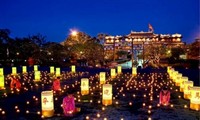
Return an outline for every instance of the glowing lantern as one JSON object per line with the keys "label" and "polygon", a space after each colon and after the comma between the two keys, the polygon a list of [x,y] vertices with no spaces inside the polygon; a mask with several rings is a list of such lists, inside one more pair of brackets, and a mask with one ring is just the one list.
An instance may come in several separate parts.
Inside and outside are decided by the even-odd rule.
{"label": "glowing lantern", "polygon": [[190,108],[194,110],[200,110],[200,87],[191,87],[191,93],[190,104]]}
{"label": "glowing lantern", "polygon": [[17,68],[16,67],[12,67],[12,75],[16,75],[17,73]]}
{"label": "glowing lantern", "polygon": [[81,81],[81,93],[82,95],[86,95],[89,94],[89,79],[87,78],[82,78]]}
{"label": "glowing lantern", "polygon": [[112,85],[110,84],[105,84],[103,85],[103,89],[102,93],[103,91],[102,104],[105,105],[111,105],[112,103]]}
{"label": "glowing lantern", "polygon": [[71,72],[74,73],[76,72],[76,68],[75,65],[72,65],[71,68]]}
{"label": "glowing lantern", "polygon": [[56,68],[56,76],[60,76],[61,75],[60,72],[61,74],[60,68]]}
{"label": "glowing lantern", "polygon": [[176,80],[178,73],[179,75],[178,71],[174,71],[172,74],[172,81],[175,82],[175,78]]}
{"label": "glowing lantern", "polygon": [[51,66],[50,69],[50,73],[53,74],[54,74],[55,70],[54,72],[54,66]]}
{"label": "glowing lantern", "polygon": [[22,66],[22,73],[27,73],[27,67],[26,66]]}
{"label": "glowing lantern", "polygon": [[167,68],[167,73],[171,73],[170,72],[172,68],[173,67],[169,66]]}
{"label": "glowing lantern", "polygon": [[4,75],[0,75],[0,89],[3,89],[4,87]]}
{"label": "glowing lantern", "polygon": [[192,86],[193,88],[193,81],[185,81],[184,84],[184,98],[186,99],[190,99],[190,90]]}
{"label": "glowing lantern", "polygon": [[40,81],[40,71],[35,71],[35,81]]}
{"label": "glowing lantern", "polygon": [[38,65],[34,65],[34,71],[38,71]]}
{"label": "glowing lantern", "polygon": [[42,92],[41,93],[41,99],[42,111],[42,115],[45,117],[52,117],[54,114],[54,106],[53,95],[53,91],[44,91]]}
{"label": "glowing lantern", "polygon": [[118,66],[117,69],[118,74],[121,74],[122,70],[122,67],[120,66]]}
{"label": "glowing lantern", "polygon": [[180,81],[180,92],[183,92],[184,86],[184,82],[187,81],[188,81],[188,77],[182,77]]}
{"label": "glowing lantern", "polygon": [[105,84],[106,75],[105,72],[100,72],[100,84]]}
{"label": "glowing lantern", "polygon": [[182,74],[180,73],[178,74],[177,75],[175,81],[176,86],[180,86],[180,82],[182,78]]}
{"label": "glowing lantern", "polygon": [[4,73],[3,68],[0,68],[0,76],[3,75],[4,75]]}
{"label": "glowing lantern", "polygon": [[137,68],[136,67],[132,67],[132,74],[133,76],[137,75]]}
{"label": "glowing lantern", "polygon": [[72,116],[72,115],[75,111],[75,102],[74,98],[70,93],[68,96],[63,99],[63,109],[65,116]]}
{"label": "glowing lantern", "polygon": [[111,70],[111,78],[115,78],[116,74],[116,71],[113,67]]}

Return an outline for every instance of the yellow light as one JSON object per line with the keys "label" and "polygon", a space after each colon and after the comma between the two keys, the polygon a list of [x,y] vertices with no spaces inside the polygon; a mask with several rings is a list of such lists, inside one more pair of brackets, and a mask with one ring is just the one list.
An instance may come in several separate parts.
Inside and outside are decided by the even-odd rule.
{"label": "yellow light", "polygon": [[184,98],[186,99],[190,99],[190,90],[192,86],[193,88],[193,81],[185,81],[184,84]]}
{"label": "yellow light", "polygon": [[61,74],[61,72],[60,68],[56,68],[56,76],[60,76]]}
{"label": "yellow light", "polygon": [[104,105],[111,105],[112,103],[112,85],[110,84],[105,84],[104,83],[103,88],[102,94],[103,92],[102,103]]}
{"label": "yellow light", "polygon": [[100,84],[105,84],[106,77],[105,72],[100,72]]}
{"label": "yellow light", "polygon": [[118,74],[121,74],[122,70],[122,67],[120,66],[118,66],[117,69]]}
{"label": "yellow light", "polygon": [[111,78],[115,78],[116,76],[116,71],[113,67],[111,70]]}
{"label": "yellow light", "polygon": [[40,81],[40,71],[35,71],[35,81]]}
{"label": "yellow light", "polygon": [[42,115],[45,117],[52,117],[54,114],[54,104],[53,95],[53,91],[44,91],[42,92],[41,93],[41,97],[42,111]]}
{"label": "yellow light", "polygon": [[54,66],[50,66],[50,73],[53,74],[54,74],[55,70],[54,72]]}
{"label": "yellow light", "polygon": [[71,67],[71,72],[74,73],[76,72],[76,67],[77,66],[73,65]]}
{"label": "yellow light", "polygon": [[17,68],[16,67],[12,67],[12,74],[15,75],[17,74]]}
{"label": "yellow light", "polygon": [[82,95],[86,95],[89,94],[89,79],[87,78],[82,78],[81,81],[81,93]]}
{"label": "yellow light", "polygon": [[27,73],[27,67],[26,66],[22,66],[22,73]]}
{"label": "yellow light", "polygon": [[0,75],[0,89],[4,89],[4,75]]}
{"label": "yellow light", "polygon": [[34,65],[34,71],[38,71],[38,65]]}
{"label": "yellow light", "polygon": [[188,77],[181,77],[180,84],[180,92],[183,92],[184,86],[184,82],[187,81],[188,81]]}
{"label": "yellow light", "polygon": [[4,71],[3,68],[0,68],[0,76],[4,75]]}
{"label": "yellow light", "polygon": [[190,104],[190,108],[193,110],[198,110],[196,111],[200,110],[200,87],[195,86],[190,88],[192,89],[190,90],[191,92]]}
{"label": "yellow light", "polygon": [[133,76],[137,75],[137,68],[136,67],[132,67],[132,74]]}
{"label": "yellow light", "polygon": [[77,31],[73,30],[72,29],[71,34],[73,36],[75,36],[79,33]]}

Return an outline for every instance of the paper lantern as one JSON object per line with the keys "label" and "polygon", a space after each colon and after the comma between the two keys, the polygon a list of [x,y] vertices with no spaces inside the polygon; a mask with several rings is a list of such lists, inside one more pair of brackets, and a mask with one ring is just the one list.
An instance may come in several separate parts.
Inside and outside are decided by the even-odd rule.
{"label": "paper lantern", "polygon": [[0,89],[4,89],[4,75],[0,75]]}
{"label": "paper lantern", "polygon": [[136,67],[132,67],[132,74],[133,76],[137,75],[137,68]]}
{"label": "paper lantern", "polygon": [[42,92],[41,93],[41,101],[42,111],[42,115],[45,117],[52,117],[54,114],[54,106],[53,95],[53,91],[44,91]]}
{"label": "paper lantern", "polygon": [[51,66],[50,69],[50,73],[53,74],[54,74],[55,70],[54,72],[54,66]]}
{"label": "paper lantern", "polygon": [[61,74],[61,72],[60,68],[56,68],[56,76],[60,76]]}
{"label": "paper lantern", "polygon": [[176,80],[178,73],[179,75],[178,71],[174,71],[172,74],[172,81],[175,82],[175,78]]}
{"label": "paper lantern", "polygon": [[191,92],[190,104],[190,108],[193,110],[198,110],[199,112],[200,108],[200,87],[194,86],[193,88],[192,86],[190,90]]}
{"label": "paper lantern", "polygon": [[40,71],[35,71],[35,81],[40,81]]}
{"label": "paper lantern", "polygon": [[105,84],[103,85],[103,89],[102,94],[103,92],[102,103],[104,105],[112,105],[112,85],[110,84]]}
{"label": "paper lantern", "polygon": [[174,70],[175,71],[172,67],[169,71],[169,76],[171,80],[172,78]]}
{"label": "paper lantern", "polygon": [[180,86],[180,83],[182,78],[182,74],[180,73],[178,73],[175,80],[175,84],[176,86]]}
{"label": "paper lantern", "polygon": [[65,116],[72,116],[75,111],[75,102],[74,98],[71,94],[69,95],[63,99],[63,104],[62,102],[63,106],[63,109]]}
{"label": "paper lantern", "polygon": [[115,78],[116,76],[116,71],[113,67],[111,70],[111,78]]}
{"label": "paper lantern", "polygon": [[27,67],[26,66],[22,66],[22,73],[27,73]]}
{"label": "paper lantern", "polygon": [[87,78],[82,78],[81,81],[81,93],[82,95],[86,95],[89,94],[89,79]]}
{"label": "paper lantern", "polygon": [[38,65],[34,65],[34,71],[38,71]]}
{"label": "paper lantern", "polygon": [[168,65],[167,70],[168,75],[171,70],[172,68],[170,65],[169,67]]}
{"label": "paper lantern", "polygon": [[183,92],[184,86],[184,82],[187,81],[188,81],[188,77],[181,77],[180,82],[180,92]]}
{"label": "paper lantern", "polygon": [[122,70],[122,67],[120,66],[118,66],[117,69],[118,74],[121,74]]}
{"label": "paper lantern", "polygon": [[190,94],[190,90],[192,86],[193,88],[193,81],[185,81],[184,84],[184,98],[186,99],[190,99],[191,95]]}
{"label": "paper lantern", "polygon": [[71,72],[74,73],[76,72],[76,68],[75,65],[72,65],[71,68]]}
{"label": "paper lantern", "polygon": [[105,82],[106,78],[106,73],[104,72],[100,72],[100,84],[105,84],[106,80]]}
{"label": "paper lantern", "polygon": [[3,75],[4,75],[4,71],[3,68],[0,68],[0,76]]}
{"label": "paper lantern", "polygon": [[12,75],[16,75],[17,73],[17,68],[16,67],[12,67]]}

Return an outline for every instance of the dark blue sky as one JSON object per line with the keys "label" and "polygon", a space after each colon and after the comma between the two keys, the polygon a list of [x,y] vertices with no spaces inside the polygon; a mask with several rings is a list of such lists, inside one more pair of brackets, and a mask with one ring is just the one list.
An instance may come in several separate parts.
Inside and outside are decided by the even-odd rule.
{"label": "dark blue sky", "polygon": [[153,26],[155,33],[170,34],[175,33],[179,33],[183,35],[183,41],[189,43],[193,42],[195,38],[200,33],[199,16],[199,7],[200,5],[199,0],[100,0],[102,1],[96,0],[0,0],[0,28],[7,28],[11,30],[11,37],[22,37],[39,33],[43,35],[47,36],[47,41],[51,41],[60,42],[64,40],[68,35],[70,33],[70,29],[77,29],[83,31],[92,36],[96,36],[100,32],[106,33],[112,35],[124,35],[129,34],[131,30],[136,31],[148,31],[148,22]]}

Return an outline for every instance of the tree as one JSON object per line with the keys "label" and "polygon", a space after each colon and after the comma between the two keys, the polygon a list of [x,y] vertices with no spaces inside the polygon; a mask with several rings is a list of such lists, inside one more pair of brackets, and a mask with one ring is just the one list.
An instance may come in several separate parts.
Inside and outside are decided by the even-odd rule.
{"label": "tree", "polygon": [[200,38],[198,38],[194,41],[196,42],[193,42],[193,43],[189,45],[189,49],[188,54],[190,59],[199,59],[200,53]]}
{"label": "tree", "polygon": [[171,54],[172,56],[171,57],[176,60],[179,60],[179,56],[183,54],[185,54],[185,50],[184,49],[180,47],[175,47],[177,48],[172,48],[171,50]]}

